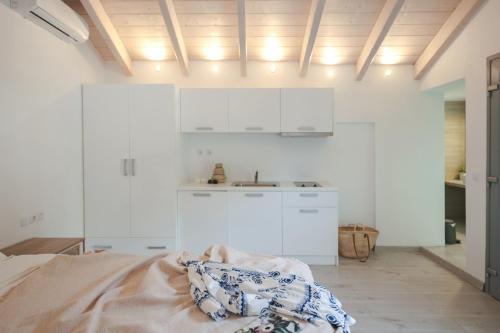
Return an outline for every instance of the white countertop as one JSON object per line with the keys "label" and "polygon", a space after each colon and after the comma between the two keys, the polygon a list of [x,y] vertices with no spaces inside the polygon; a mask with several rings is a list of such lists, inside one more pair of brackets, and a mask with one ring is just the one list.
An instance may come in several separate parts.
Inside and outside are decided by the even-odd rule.
{"label": "white countertop", "polygon": [[294,191],[301,192],[334,192],[338,191],[338,188],[325,181],[317,181],[322,187],[296,187],[292,181],[286,181],[278,182],[280,186],[278,187],[248,187],[232,186],[233,181],[227,181],[226,183],[220,184],[214,184],[198,183],[194,182],[185,184],[179,186],[178,191],[228,191],[251,192],[251,191],[258,192],[290,192]]}

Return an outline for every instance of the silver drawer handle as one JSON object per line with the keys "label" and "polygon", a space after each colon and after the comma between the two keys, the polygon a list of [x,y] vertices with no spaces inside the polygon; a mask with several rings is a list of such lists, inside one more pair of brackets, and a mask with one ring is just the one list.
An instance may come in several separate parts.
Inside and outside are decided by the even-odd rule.
{"label": "silver drawer handle", "polygon": [[258,126],[248,126],[250,127],[245,127],[245,130],[250,131],[262,131],[263,129],[262,127]]}
{"label": "silver drawer handle", "polygon": [[300,213],[305,214],[314,214],[318,213],[318,210],[316,209],[300,209]]}
{"label": "silver drawer handle", "polygon": [[209,193],[193,193],[193,196],[196,197],[209,197],[212,195]]}
{"label": "silver drawer handle", "polygon": [[110,245],[94,245],[93,248],[96,249],[112,249],[112,246]]}
{"label": "silver drawer handle", "polygon": [[213,129],[213,127],[207,126],[202,126],[194,128],[198,131],[212,131]]}
{"label": "silver drawer handle", "polygon": [[318,197],[318,193],[300,193],[300,197]]}
{"label": "silver drawer handle", "polygon": [[300,126],[296,128],[300,131],[315,131],[315,127],[313,126]]}
{"label": "silver drawer handle", "polygon": [[166,250],[167,247],[165,246],[147,246],[147,249],[150,250]]}
{"label": "silver drawer handle", "polygon": [[263,197],[263,194],[261,193],[246,193],[245,196],[248,197]]}

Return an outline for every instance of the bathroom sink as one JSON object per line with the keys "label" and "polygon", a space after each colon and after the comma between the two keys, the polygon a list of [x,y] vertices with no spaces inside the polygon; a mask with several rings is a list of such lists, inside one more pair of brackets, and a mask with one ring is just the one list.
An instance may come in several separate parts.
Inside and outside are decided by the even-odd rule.
{"label": "bathroom sink", "polygon": [[277,182],[260,182],[254,183],[256,182],[242,181],[232,182],[232,186],[239,187],[279,187],[279,183]]}

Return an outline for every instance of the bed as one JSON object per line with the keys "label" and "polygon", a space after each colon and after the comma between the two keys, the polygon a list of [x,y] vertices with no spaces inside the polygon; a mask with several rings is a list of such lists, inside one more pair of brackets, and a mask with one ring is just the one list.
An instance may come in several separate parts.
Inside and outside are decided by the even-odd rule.
{"label": "bed", "polygon": [[[22,256],[8,258],[0,256],[0,332],[207,332],[236,332],[249,325],[256,318],[234,316],[222,321],[213,321],[195,305],[190,294],[186,268],[182,263],[198,259],[186,252],[179,252],[148,257],[103,252],[79,256],[51,255]],[[202,259],[258,269],[265,271],[277,270],[286,273],[293,273],[313,282],[312,273],[307,265],[295,259],[253,255],[241,252],[225,246],[213,246],[206,251]],[[300,321],[301,332],[334,332],[331,326],[325,321],[315,325]]]}

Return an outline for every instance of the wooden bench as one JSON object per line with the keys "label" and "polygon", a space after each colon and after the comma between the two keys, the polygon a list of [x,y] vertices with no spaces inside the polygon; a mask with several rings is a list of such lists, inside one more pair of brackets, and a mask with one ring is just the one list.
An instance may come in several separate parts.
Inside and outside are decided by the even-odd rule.
{"label": "wooden bench", "polygon": [[4,254],[7,256],[46,254],[55,254],[78,255],[83,254],[84,248],[83,241],[84,243],[84,238],[32,238],[20,242],[0,250]]}

